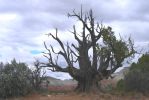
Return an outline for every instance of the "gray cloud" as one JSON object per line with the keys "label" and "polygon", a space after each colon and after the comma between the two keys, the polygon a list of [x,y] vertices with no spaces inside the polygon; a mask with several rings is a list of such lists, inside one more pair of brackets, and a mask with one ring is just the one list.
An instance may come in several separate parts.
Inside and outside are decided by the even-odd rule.
{"label": "gray cloud", "polygon": [[[76,23],[72,17],[72,19],[67,17],[67,13],[71,13],[75,9],[78,13],[82,4],[84,13],[90,9],[93,9],[96,20],[100,22],[103,21],[103,24],[109,25],[113,27],[113,29],[117,34],[120,33],[124,36],[129,36],[130,34],[136,43],[140,45],[146,44],[145,45],[149,42],[149,37],[148,33],[149,29],[149,8],[148,10],[149,5],[148,1],[144,0],[122,0],[124,1],[116,0],[95,0],[97,1],[89,0],[0,0],[0,48],[0,52],[4,52],[1,57],[3,61],[8,61],[14,57],[30,63],[35,56],[30,53],[31,50],[35,50],[40,51],[44,50],[43,41],[47,41],[45,34],[53,31],[54,28],[58,28],[60,37],[65,41],[72,41],[72,40],[66,31],[72,29],[72,25]],[[50,43],[51,43],[57,48],[58,45],[50,39]],[[38,55],[37,57],[41,57],[43,55]]]}
{"label": "gray cloud", "polygon": [[[133,32],[138,34],[137,36],[139,37],[141,36],[143,40],[145,38],[147,41],[148,37],[144,36],[146,34],[147,30],[148,27],[141,27],[136,25],[132,22],[139,21],[140,21],[140,24],[144,21],[148,21],[149,19],[148,6],[149,4],[144,0],[143,1],[137,0],[127,0],[123,1],[113,0],[100,0],[96,1],[88,0],[62,0],[64,1],[58,0],[22,0],[24,1],[16,0],[12,0],[14,1],[8,0],[1,0],[0,3],[0,12],[1,14],[6,13],[13,13],[18,15],[20,20],[16,22],[13,22],[12,26],[9,27],[9,29],[14,30],[9,33],[9,34],[13,34],[17,35],[19,34],[18,38],[20,38],[20,40],[12,37],[16,42],[25,41],[29,41],[24,43],[27,44],[32,37],[35,37],[45,30],[46,30],[58,27],[61,30],[67,30],[74,24],[73,20],[67,18],[67,16],[66,16],[68,12],[72,12],[73,9],[77,9],[75,10],[78,11],[80,10],[81,3],[85,12],[86,11],[90,9],[93,9],[95,17],[99,22],[102,21],[108,23],[112,23],[115,21],[120,22],[118,23],[123,24],[124,21],[126,26],[122,26],[122,29],[127,29],[128,33],[132,33]],[[22,37],[26,38],[28,39],[23,39]],[[137,27],[138,30],[135,30],[136,28]],[[140,35],[140,30],[142,35]],[[135,38],[138,40],[138,38],[136,37]],[[143,24],[141,25],[141,26],[145,25]],[[130,26],[131,28],[127,27]]]}

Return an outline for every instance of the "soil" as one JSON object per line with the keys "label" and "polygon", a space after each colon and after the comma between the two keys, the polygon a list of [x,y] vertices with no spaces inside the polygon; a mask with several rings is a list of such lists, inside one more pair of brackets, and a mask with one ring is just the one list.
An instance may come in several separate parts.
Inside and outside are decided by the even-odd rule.
{"label": "soil", "polygon": [[11,100],[149,100],[149,98],[146,97],[140,94],[138,95],[139,94],[128,96],[119,96],[121,95],[117,96],[118,95],[105,94],[99,93],[101,94],[82,94],[84,93],[78,94],[74,93],[70,93],[64,94],[66,93],[62,94],[64,93],[61,93],[57,94],[50,94],[46,95],[36,94],[29,95],[25,97],[18,98],[8,99]]}

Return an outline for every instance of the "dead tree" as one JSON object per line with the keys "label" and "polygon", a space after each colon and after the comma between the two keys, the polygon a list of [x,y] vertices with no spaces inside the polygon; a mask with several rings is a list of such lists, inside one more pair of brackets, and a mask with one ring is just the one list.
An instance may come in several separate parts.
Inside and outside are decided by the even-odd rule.
{"label": "dead tree", "polygon": [[[120,67],[121,67],[123,62],[126,58],[130,57],[135,53],[133,45],[134,45],[130,38],[126,41],[125,42],[122,38],[117,40],[111,27],[106,27],[101,24],[101,25],[97,22],[94,19],[92,10],[85,14],[82,13],[82,8],[80,13],[76,13],[74,10],[72,14],[68,14],[69,17],[73,17],[78,19],[82,24],[82,32],[77,32],[75,25],[73,27],[73,31],[71,32],[74,36],[74,38],[77,42],[77,44],[72,43],[71,45],[63,43],[58,36],[58,32],[57,28],[56,31],[55,35],[50,33],[49,34],[59,45],[62,49],[58,52],[55,52],[55,51],[52,45],[48,47],[46,43],[43,44],[48,52],[43,54],[48,60],[49,62],[45,64],[45,67],[49,67],[49,69],[55,72],[65,72],[67,73],[77,81],[78,81],[78,85],[76,88],[77,91],[84,92],[90,91],[98,88],[98,84],[97,83],[101,80],[108,77]],[[62,66],[58,64],[59,55],[63,57],[67,64],[67,66]],[[78,66],[75,66],[75,63],[78,63]],[[56,58],[52,56],[55,54]],[[89,51],[90,50],[93,52],[89,53]]]}
{"label": "dead tree", "polygon": [[42,69],[41,64],[37,59],[34,63],[34,65],[35,69],[33,71],[32,69],[31,76],[31,83],[34,89],[36,90],[40,90],[41,89],[41,85],[43,82],[44,81],[48,80],[47,79],[45,75],[46,73],[46,71]]}

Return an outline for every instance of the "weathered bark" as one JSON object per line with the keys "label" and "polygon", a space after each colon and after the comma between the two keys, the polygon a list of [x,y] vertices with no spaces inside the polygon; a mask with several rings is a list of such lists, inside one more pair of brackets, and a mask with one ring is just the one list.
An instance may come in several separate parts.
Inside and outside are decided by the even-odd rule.
{"label": "weathered bark", "polygon": [[85,75],[87,76],[81,80],[78,80],[78,84],[75,90],[75,91],[80,92],[88,92],[99,91],[100,89],[99,83],[98,85],[99,80],[98,80],[94,77],[90,77],[89,75]]}
{"label": "weathered bark", "polygon": [[[50,61],[43,66],[48,67],[49,67],[51,71],[61,72],[65,72],[70,74],[74,79],[78,81],[78,85],[76,88],[77,91],[84,92],[90,91],[99,88],[98,83],[98,81],[102,80],[102,79],[110,77],[111,74],[118,68],[122,66],[122,62],[127,58],[131,56],[135,53],[131,39],[127,40],[130,42],[126,43],[125,41],[116,39],[116,38],[113,31],[112,31],[111,27],[104,27],[101,23],[101,27],[97,21],[97,25],[96,23],[93,16],[92,10],[88,13],[84,15],[83,16],[82,10],[81,8],[81,12],[77,14],[74,10],[73,14],[68,14],[69,17],[74,17],[78,19],[82,24],[82,32],[77,33],[75,26],[73,26],[73,30],[72,34],[74,34],[74,37],[78,44],[76,45],[72,43],[71,46],[74,48],[72,49],[69,44],[65,45],[63,43],[59,38],[57,28],[56,31],[56,35],[51,34],[47,34],[50,36],[55,40],[57,41],[61,48],[60,52],[55,52],[54,48],[50,44],[50,48],[47,47],[46,43],[44,43],[46,49],[47,49],[48,53],[44,53],[44,56]],[[58,64],[58,60],[59,56],[63,57],[67,64],[67,66],[61,66]],[[103,42],[99,46],[98,42],[101,37]],[[55,60],[52,56],[53,54],[57,55],[56,59]],[[78,63],[78,67],[74,66],[75,63]],[[90,51],[92,48],[92,53],[89,53],[89,49]]]}

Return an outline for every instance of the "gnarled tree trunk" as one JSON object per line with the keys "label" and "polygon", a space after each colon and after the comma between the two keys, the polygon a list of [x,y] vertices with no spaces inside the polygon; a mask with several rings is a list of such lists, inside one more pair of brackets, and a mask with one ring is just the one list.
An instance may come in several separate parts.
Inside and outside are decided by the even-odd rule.
{"label": "gnarled tree trunk", "polygon": [[87,77],[82,79],[83,80],[78,80],[78,84],[76,88],[76,91],[83,92],[97,91],[100,90],[100,87],[98,83],[99,80],[98,80],[95,78],[89,76],[85,76]]}
{"label": "gnarled tree trunk", "polygon": [[[65,46],[58,36],[58,32],[56,28],[56,35],[50,34],[52,33],[49,34],[53,39],[57,41],[61,48],[60,52],[55,52],[55,51],[52,45],[49,49],[46,44],[47,43],[44,43],[46,50],[47,48],[48,54],[46,51],[44,55],[49,61],[48,63],[44,64],[44,67],[49,67],[51,71],[61,72],[65,72],[70,74],[77,82],[78,80],[78,85],[76,88],[77,91],[84,92],[90,91],[99,88],[98,83],[98,81],[103,80],[101,79],[107,78],[118,68],[122,66],[122,62],[127,58],[133,55],[135,52],[133,48],[133,44],[130,38],[128,39],[128,43],[126,43],[126,41],[116,39],[111,27],[104,27],[101,23],[101,27],[97,22],[95,22],[93,15],[92,10],[88,11],[90,12],[84,15],[81,8],[81,12],[77,14],[74,10],[73,14],[68,14],[69,17],[74,17],[78,19],[82,24],[82,32],[77,32],[75,26],[73,26],[73,30],[72,34],[74,34],[74,37],[78,44],[76,45],[72,43],[71,46],[67,43]],[[65,67],[58,64],[58,60],[59,56],[63,57],[67,64]],[[57,55],[56,60],[53,56],[53,54]],[[103,40],[101,41],[103,42],[99,42],[99,39]],[[77,62],[79,66],[75,66],[76,64]],[[91,51],[93,52],[88,52]]]}

